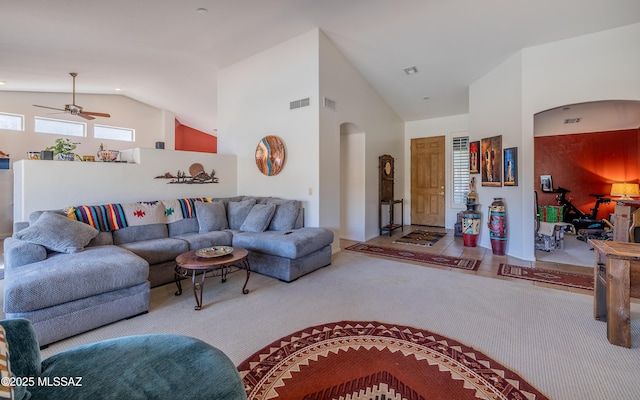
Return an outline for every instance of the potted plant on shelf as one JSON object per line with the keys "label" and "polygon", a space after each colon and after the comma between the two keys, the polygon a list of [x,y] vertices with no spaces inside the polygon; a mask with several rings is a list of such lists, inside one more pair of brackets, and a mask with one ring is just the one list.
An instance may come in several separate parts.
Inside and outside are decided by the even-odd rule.
{"label": "potted plant on shelf", "polygon": [[76,148],[79,142],[71,142],[71,140],[67,138],[58,138],[53,146],[46,147],[44,151],[51,151],[55,157],[56,156],[58,160],[74,161],[77,155],[73,152]]}

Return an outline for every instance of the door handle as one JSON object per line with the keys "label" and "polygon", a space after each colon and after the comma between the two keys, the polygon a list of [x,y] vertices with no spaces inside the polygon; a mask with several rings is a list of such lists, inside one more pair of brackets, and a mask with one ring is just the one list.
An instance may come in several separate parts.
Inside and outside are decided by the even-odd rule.
{"label": "door handle", "polygon": [[439,195],[444,195],[445,193],[443,190],[442,192],[438,192]]}

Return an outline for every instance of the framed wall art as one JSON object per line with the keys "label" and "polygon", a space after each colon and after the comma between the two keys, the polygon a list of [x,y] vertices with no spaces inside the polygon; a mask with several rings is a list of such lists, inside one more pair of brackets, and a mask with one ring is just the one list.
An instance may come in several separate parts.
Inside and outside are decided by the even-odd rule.
{"label": "framed wall art", "polygon": [[476,174],[480,173],[480,159],[479,157],[480,141],[475,141],[470,143],[469,152],[469,174]]}
{"label": "framed wall art", "polygon": [[481,164],[482,186],[502,187],[502,135],[482,139],[480,152]]}
{"label": "framed wall art", "polygon": [[518,186],[517,151],[517,147],[510,148],[504,149],[504,169],[504,178],[503,182],[504,186]]}
{"label": "framed wall art", "polygon": [[264,175],[271,176],[277,175],[283,168],[285,160],[285,147],[283,142],[278,136],[270,135],[262,138],[258,144],[255,151],[255,159],[257,167]]}
{"label": "framed wall art", "polygon": [[540,180],[541,188],[542,192],[553,192],[553,187],[552,176],[550,175],[540,175]]}

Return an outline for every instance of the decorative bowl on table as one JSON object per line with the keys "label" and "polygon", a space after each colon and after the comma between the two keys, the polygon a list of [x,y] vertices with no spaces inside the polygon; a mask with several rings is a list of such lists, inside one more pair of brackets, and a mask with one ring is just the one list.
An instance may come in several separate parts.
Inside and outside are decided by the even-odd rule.
{"label": "decorative bowl on table", "polygon": [[115,162],[117,159],[119,155],[119,151],[115,150],[99,150],[97,154],[98,159],[104,162]]}
{"label": "decorative bowl on table", "polygon": [[223,256],[232,253],[233,248],[229,246],[213,246],[211,247],[203,248],[196,251],[196,256],[204,258],[210,258]]}

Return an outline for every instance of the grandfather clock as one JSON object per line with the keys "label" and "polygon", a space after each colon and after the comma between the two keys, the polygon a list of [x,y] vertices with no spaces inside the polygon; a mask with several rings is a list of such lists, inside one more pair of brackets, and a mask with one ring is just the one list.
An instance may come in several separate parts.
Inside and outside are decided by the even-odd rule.
{"label": "grandfather clock", "polygon": [[[403,199],[396,200],[394,197],[394,178],[395,170],[393,157],[389,155],[383,155],[379,157],[379,216],[380,236],[387,232],[388,232],[390,236],[395,229],[403,229],[402,223],[398,224],[394,223],[394,208],[398,203],[401,207],[401,220],[404,215],[404,206]],[[388,224],[383,225],[382,215],[384,207],[388,207],[389,217]]]}

